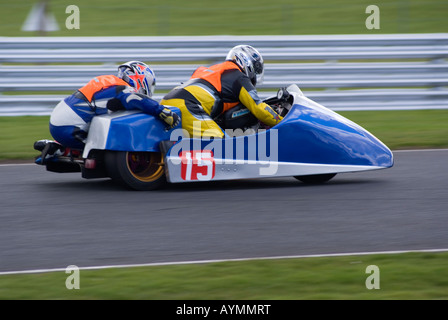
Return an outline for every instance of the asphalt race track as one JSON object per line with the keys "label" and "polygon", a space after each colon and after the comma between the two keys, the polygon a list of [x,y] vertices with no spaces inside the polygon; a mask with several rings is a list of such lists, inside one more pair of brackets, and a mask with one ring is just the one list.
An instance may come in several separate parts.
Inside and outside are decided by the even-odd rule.
{"label": "asphalt race track", "polygon": [[395,151],[395,166],[390,169],[367,172],[339,174],[326,185],[314,186],[306,185],[292,178],[263,179],[206,183],[177,184],[158,191],[141,192],[126,190],[107,179],[85,180],[78,173],[62,174],[47,172],[44,167],[31,164],[13,165],[0,165],[0,272],[56,268],[66,268],[69,264],[81,267],[111,265],[285,256],[296,255],[434,249],[448,249],[448,150]]}

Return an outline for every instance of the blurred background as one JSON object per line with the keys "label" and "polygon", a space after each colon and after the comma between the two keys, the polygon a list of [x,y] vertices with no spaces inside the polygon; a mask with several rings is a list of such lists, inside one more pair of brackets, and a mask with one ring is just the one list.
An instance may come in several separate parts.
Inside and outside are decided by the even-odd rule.
{"label": "blurred background", "polygon": [[[446,32],[448,27],[448,0],[343,0],[339,1],[323,0],[304,1],[288,0],[233,0],[219,1],[191,0],[187,1],[179,0],[148,1],[144,0],[125,1],[113,0],[78,0],[74,1],[56,0],[46,0],[49,10],[54,16],[59,26],[59,30],[48,34],[53,36],[137,36],[196,35],[225,35],[229,34],[248,35],[354,34],[387,33],[423,33]],[[36,1],[18,1],[0,0],[1,19],[0,24],[0,36],[29,36],[33,34],[21,30],[26,19]],[[370,30],[365,28],[366,8],[369,4],[379,6],[381,17],[380,29]],[[65,22],[68,16],[65,9],[70,5],[79,6],[81,19],[80,29],[76,30],[65,29]]]}

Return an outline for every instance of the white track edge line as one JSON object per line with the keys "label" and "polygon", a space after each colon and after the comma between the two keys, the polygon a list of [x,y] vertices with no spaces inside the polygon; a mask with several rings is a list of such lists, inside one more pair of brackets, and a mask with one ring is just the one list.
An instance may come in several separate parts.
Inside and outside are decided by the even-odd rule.
{"label": "white track edge line", "polygon": [[[382,251],[374,252],[364,252],[344,253],[322,254],[301,255],[285,256],[260,257],[250,258],[223,259],[209,260],[186,261],[174,262],[147,263],[143,264],[133,264],[115,265],[101,266],[79,267],[79,270],[99,270],[108,269],[125,268],[148,267],[182,265],[216,263],[229,262],[240,262],[249,261],[266,260],[289,259],[315,258],[328,257],[359,256],[386,254],[420,253],[433,253],[448,252],[448,249],[433,249],[411,250]],[[0,276],[6,275],[32,274],[58,272],[65,272],[68,268],[53,268],[51,269],[37,269],[33,270],[11,271],[0,272]]]}

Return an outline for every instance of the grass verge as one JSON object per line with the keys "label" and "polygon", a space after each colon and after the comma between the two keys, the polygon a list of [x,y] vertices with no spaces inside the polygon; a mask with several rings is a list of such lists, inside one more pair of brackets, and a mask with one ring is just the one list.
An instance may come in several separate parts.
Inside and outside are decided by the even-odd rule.
{"label": "grass verge", "polygon": [[[119,299],[146,300],[346,300],[384,300],[388,299],[415,300],[448,300],[448,285],[447,252],[430,253],[377,254],[373,255],[312,258],[306,258],[207,263],[203,264],[160,266],[94,270],[80,270],[79,275],[79,289],[67,290],[66,281],[71,274],[62,271],[36,274],[6,275],[0,276],[0,299],[64,299],[68,300],[85,299],[115,300]],[[379,267],[374,273],[366,268],[373,265]],[[367,289],[366,283],[377,285],[371,289]],[[375,281],[372,276],[377,276]]]}
{"label": "grass verge", "polygon": [[[153,1],[137,0],[125,4],[118,0],[99,1],[79,0],[75,1],[61,0],[51,0],[50,9],[58,22],[59,30],[48,34],[54,36],[134,36],[175,35],[224,35],[233,34],[248,35],[259,34],[263,35],[294,34],[349,34],[422,33],[447,32],[446,16],[448,2],[444,0],[378,0],[374,2],[370,0],[342,0],[337,2],[326,0],[303,1],[289,0],[254,0],[240,1],[236,0],[218,1],[208,1],[204,6],[204,0],[191,0],[187,2],[180,0]],[[29,36],[35,34],[20,30],[35,1],[1,1],[0,6],[2,17],[0,24],[1,36]],[[365,11],[372,4],[376,5],[380,11],[380,28],[371,30],[366,28],[366,19],[371,15]],[[79,8],[80,16],[79,29],[70,29],[65,25],[70,16],[66,11],[67,7],[74,4]]]}

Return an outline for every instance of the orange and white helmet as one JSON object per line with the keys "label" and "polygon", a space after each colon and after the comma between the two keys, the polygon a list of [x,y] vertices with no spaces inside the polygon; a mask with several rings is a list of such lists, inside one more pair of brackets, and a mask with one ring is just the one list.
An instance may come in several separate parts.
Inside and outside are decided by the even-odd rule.
{"label": "orange and white helmet", "polygon": [[118,77],[122,79],[137,90],[138,93],[144,94],[150,97],[154,94],[156,83],[156,78],[155,74],[151,68],[143,62],[139,61],[130,61],[122,64],[118,67]]}

